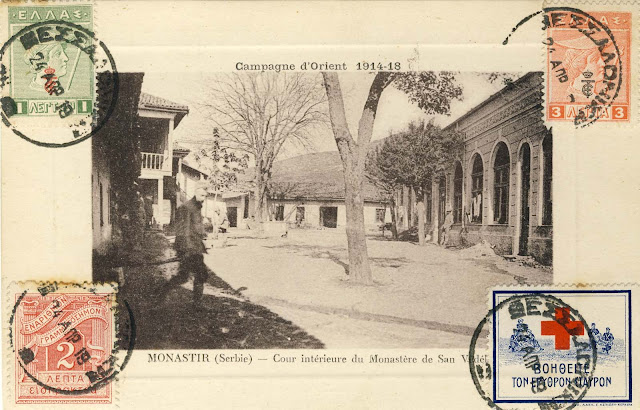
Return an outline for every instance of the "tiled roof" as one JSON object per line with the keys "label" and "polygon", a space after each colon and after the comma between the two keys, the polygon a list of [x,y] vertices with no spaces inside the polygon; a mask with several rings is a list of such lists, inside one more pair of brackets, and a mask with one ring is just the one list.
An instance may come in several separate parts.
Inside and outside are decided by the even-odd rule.
{"label": "tiled roof", "polygon": [[185,112],[189,112],[188,106],[179,104],[160,97],[157,97],[144,92],[142,92],[140,96],[139,104],[139,108],[145,108],[150,109],[157,108],[174,111]]}
{"label": "tiled roof", "polygon": [[[326,152],[312,153],[274,162],[271,181],[276,190],[276,194],[283,194],[286,199],[324,200],[343,200],[345,196],[344,172],[338,151]],[[366,180],[363,187],[364,201],[377,202],[382,200],[381,196],[373,185]],[[238,180],[250,180],[255,176],[253,168],[238,176]]]}
{"label": "tiled roof", "polygon": [[183,157],[190,153],[191,149],[179,143],[179,141],[174,141],[173,148],[174,155],[179,154],[183,156]]}
{"label": "tiled roof", "polygon": [[186,166],[204,175],[208,175],[208,171],[204,169],[197,162],[193,157],[194,153],[192,152],[185,157],[184,157],[182,162],[183,166]]}

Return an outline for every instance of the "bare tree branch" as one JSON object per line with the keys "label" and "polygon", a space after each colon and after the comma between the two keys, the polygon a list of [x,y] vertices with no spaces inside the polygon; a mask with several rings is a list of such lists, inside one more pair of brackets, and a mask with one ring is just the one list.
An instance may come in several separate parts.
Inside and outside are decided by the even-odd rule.
{"label": "bare tree branch", "polygon": [[311,140],[328,122],[326,98],[319,76],[300,73],[232,73],[213,77],[207,82],[206,99],[199,106],[213,126],[220,130],[219,143],[229,149],[249,154],[255,165],[256,173],[255,177],[258,208],[256,214],[258,221],[262,216],[271,168],[285,146],[299,146],[307,148],[311,146]]}

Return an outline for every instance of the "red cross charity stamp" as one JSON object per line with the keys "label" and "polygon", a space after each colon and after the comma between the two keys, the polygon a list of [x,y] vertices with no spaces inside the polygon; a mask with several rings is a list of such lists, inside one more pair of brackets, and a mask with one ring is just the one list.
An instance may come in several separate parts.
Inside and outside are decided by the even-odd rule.
{"label": "red cross charity stamp", "polygon": [[10,338],[14,355],[15,403],[111,403],[113,386],[109,382],[116,372],[116,357],[118,349],[116,330],[115,291],[109,286],[73,286],[51,283],[14,293],[15,302],[10,321]]}
{"label": "red cross charity stamp", "polygon": [[631,289],[588,289],[567,288],[550,290],[528,289],[492,290],[492,309],[477,329],[470,349],[475,353],[478,337],[482,331],[489,334],[489,349],[493,351],[493,362],[484,366],[471,363],[470,368],[476,387],[484,399],[496,408],[542,408],[571,409],[579,403],[600,406],[615,404],[626,405],[632,404]]}
{"label": "red cross charity stamp", "polygon": [[547,100],[546,119],[557,121],[572,121],[579,125],[588,124],[595,121],[614,122],[626,122],[630,120],[630,100],[632,17],[631,12],[620,12],[602,11],[586,12],[564,8],[550,8],[545,10],[544,24],[546,28],[547,62],[546,84]]}

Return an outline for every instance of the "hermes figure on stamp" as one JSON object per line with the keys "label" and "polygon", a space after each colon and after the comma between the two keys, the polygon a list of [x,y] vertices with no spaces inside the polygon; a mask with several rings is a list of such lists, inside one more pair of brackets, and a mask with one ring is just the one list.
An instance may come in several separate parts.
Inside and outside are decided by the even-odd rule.
{"label": "hermes figure on stamp", "polygon": [[64,50],[62,43],[56,42],[39,44],[27,50],[24,56],[25,63],[29,66],[34,76],[29,87],[34,90],[47,92],[46,85],[50,73],[58,79],[67,74],[67,65],[68,57]]}

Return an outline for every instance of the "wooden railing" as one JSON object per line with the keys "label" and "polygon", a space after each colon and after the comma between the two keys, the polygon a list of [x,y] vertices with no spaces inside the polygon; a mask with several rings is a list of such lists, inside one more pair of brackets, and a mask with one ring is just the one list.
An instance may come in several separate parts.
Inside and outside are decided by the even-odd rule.
{"label": "wooden railing", "polygon": [[159,153],[152,153],[142,152],[142,169],[157,170],[163,170],[164,155]]}

